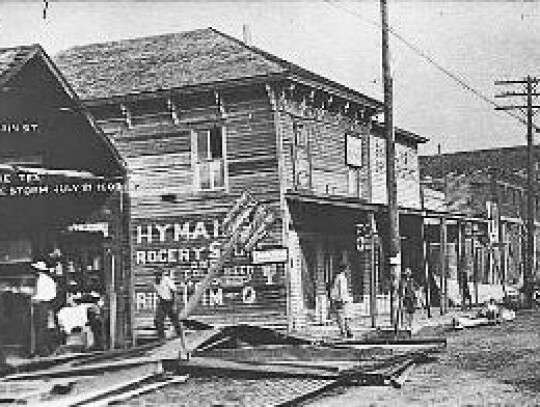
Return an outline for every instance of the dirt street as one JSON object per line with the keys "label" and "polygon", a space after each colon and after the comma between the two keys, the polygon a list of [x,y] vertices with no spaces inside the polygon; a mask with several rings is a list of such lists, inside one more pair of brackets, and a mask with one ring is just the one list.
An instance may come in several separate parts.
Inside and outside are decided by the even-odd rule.
{"label": "dirt street", "polygon": [[506,323],[500,326],[479,327],[462,331],[443,332],[442,328],[430,328],[423,331],[419,335],[446,335],[448,339],[448,350],[439,356],[439,362],[418,366],[412,371],[402,389],[396,389],[389,387],[363,387],[341,388],[305,405],[312,407],[376,406],[529,406],[540,405],[540,311],[519,311],[515,321]]}

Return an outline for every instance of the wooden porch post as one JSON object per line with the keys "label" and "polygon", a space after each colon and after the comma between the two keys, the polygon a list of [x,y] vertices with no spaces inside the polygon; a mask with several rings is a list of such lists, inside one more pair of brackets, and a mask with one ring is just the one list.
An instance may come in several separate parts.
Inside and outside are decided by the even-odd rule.
{"label": "wooden porch post", "polygon": [[447,310],[447,302],[446,265],[447,234],[446,227],[446,219],[443,215],[440,220],[440,248],[439,252],[440,270],[440,314],[443,315]]}
{"label": "wooden porch post", "polygon": [[426,308],[428,317],[431,318],[431,295],[429,274],[429,270],[428,249],[429,249],[428,244],[425,233],[425,216],[423,213],[422,220],[421,230],[422,248],[422,255],[423,259],[422,263],[424,272],[425,283],[424,290],[425,290]]}
{"label": "wooden porch post", "polygon": [[377,277],[376,256],[377,243],[376,230],[376,226],[374,213],[370,212],[369,215],[369,221],[371,225],[370,242],[370,251],[371,249],[370,258],[370,307],[371,325],[374,329],[376,327],[377,319],[377,288],[378,284]]}

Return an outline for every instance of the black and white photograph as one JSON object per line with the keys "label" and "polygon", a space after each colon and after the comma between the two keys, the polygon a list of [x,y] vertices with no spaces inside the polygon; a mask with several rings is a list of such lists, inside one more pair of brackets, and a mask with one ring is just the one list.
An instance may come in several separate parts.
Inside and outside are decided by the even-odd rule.
{"label": "black and white photograph", "polygon": [[540,145],[540,0],[309,0],[142,1],[0,0],[0,406],[94,407],[103,406],[267,407],[444,406],[540,406]]}

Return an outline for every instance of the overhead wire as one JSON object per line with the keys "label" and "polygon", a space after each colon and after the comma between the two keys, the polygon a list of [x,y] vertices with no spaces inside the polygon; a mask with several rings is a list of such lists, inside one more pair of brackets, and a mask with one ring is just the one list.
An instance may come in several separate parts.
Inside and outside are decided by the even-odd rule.
{"label": "overhead wire", "polygon": [[[399,33],[394,27],[388,26],[388,32],[416,54],[425,60],[448,77],[457,83],[463,88],[482,100],[496,108],[500,108],[503,107],[487,96],[483,93],[469,84],[467,81],[438,62],[426,52]],[[368,18],[359,13],[344,7],[339,1],[327,0],[322,0],[329,5],[346,12],[382,30],[382,24],[379,22]],[[526,118],[510,110],[500,110],[503,112],[519,121],[523,124],[527,124]],[[538,126],[534,126],[538,132]]]}

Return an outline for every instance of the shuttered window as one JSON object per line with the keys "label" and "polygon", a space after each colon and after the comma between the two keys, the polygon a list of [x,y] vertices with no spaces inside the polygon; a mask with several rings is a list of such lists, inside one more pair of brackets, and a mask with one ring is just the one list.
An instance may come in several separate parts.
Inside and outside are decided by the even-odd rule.
{"label": "shuttered window", "polygon": [[224,189],[226,186],[225,155],[225,133],[223,128],[217,126],[210,129],[196,130],[192,139],[192,150],[194,153],[194,175],[195,189],[204,191]]}

